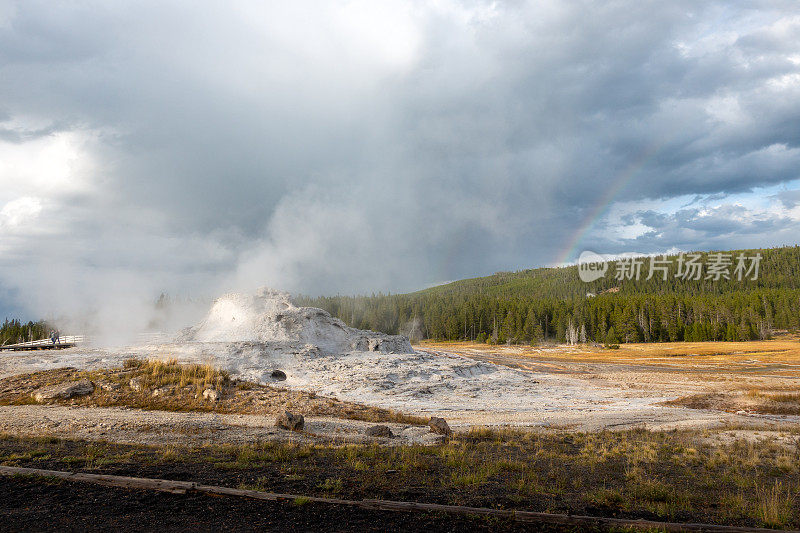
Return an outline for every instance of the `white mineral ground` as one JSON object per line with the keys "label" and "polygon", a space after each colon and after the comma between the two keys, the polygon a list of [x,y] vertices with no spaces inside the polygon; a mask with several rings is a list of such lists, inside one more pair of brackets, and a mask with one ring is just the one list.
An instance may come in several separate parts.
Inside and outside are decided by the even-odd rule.
{"label": "white mineral ground", "polygon": [[[776,429],[799,422],[798,417],[744,416],[721,412],[658,406],[660,402],[700,391],[699,384],[671,382],[666,386],[651,386],[611,379],[591,371],[549,371],[547,364],[515,368],[475,357],[422,349],[414,350],[407,338],[354,329],[320,309],[295,307],[285,293],[262,288],[256,295],[228,294],[216,300],[203,322],[178,334],[172,342],[112,349],[80,347],[57,351],[7,352],[0,355],[0,376],[67,366],[90,369],[119,366],[129,357],[208,363],[231,372],[234,377],[270,384],[272,370],[282,370],[288,378],[278,385],[412,414],[443,416],[457,430],[476,425],[564,428],[583,430],[618,429],[640,426],[656,429],[718,427],[733,423]],[[193,420],[216,415],[173,415]],[[637,380],[642,374],[631,374],[627,377]]]}

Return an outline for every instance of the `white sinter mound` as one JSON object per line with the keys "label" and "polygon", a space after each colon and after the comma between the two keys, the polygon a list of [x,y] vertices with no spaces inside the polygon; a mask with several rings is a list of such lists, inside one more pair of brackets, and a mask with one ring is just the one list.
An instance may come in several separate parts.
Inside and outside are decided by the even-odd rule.
{"label": "white sinter mound", "polygon": [[322,309],[306,307],[295,307],[286,293],[262,287],[255,295],[228,294],[216,300],[203,322],[185,332],[180,340],[202,342],[261,342],[302,343],[314,345],[325,353],[340,353],[350,351],[371,351],[413,353],[412,348],[407,338],[351,328]]}
{"label": "white sinter mound", "polygon": [[287,293],[262,288],[255,295],[229,294],[217,299],[202,323],[184,331],[175,344],[158,346],[153,355],[211,362],[239,377],[264,383],[276,382],[272,371],[279,370],[287,376],[280,384],[292,388],[311,389],[328,396],[398,409],[420,411],[450,409],[467,410],[488,408],[526,409],[533,405],[536,391],[543,387],[529,375],[504,367],[446,354],[415,353],[406,337],[354,329],[322,309],[293,306]]}
{"label": "white sinter mound", "polygon": [[126,357],[173,358],[181,361],[209,363],[229,371],[233,377],[292,388],[315,391],[322,395],[410,412],[438,414],[465,426],[475,423],[524,420],[542,424],[562,413],[593,420],[605,411],[616,417],[623,412],[654,411],[652,398],[629,398],[625,391],[615,394],[607,387],[588,386],[586,381],[560,374],[522,371],[446,353],[415,352],[406,338],[352,328],[320,309],[295,307],[286,293],[261,288],[255,295],[229,294],[216,300],[203,321],[179,335],[174,342],[116,349],[78,348],[61,351],[33,352],[26,356],[16,354],[0,359],[0,376],[67,365],[88,368],[119,365]]}

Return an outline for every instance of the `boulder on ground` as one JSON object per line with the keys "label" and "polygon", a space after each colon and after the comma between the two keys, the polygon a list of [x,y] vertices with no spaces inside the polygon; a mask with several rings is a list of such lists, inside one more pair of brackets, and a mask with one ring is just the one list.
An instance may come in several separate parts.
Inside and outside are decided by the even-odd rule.
{"label": "boulder on ground", "polygon": [[429,424],[430,431],[438,434],[448,436],[452,434],[452,432],[448,424],[445,419],[437,417],[431,417]]}
{"label": "boulder on ground", "polygon": [[137,378],[132,378],[129,382],[129,386],[133,391],[138,392],[142,390],[142,388],[141,381]]}
{"label": "boulder on ground", "polygon": [[277,416],[274,426],[293,431],[301,431],[304,426],[304,417],[300,414],[295,414],[288,411],[285,411],[281,414]]}
{"label": "boulder on ground", "polygon": [[364,351],[390,353],[413,353],[414,351],[409,341],[406,337],[399,335],[387,335],[369,331],[364,331],[354,330],[354,337],[351,343],[351,349],[358,351]]}
{"label": "boulder on ground", "polygon": [[271,378],[279,381],[283,381],[287,379],[287,375],[281,370],[276,369],[272,371],[270,376]]}
{"label": "boulder on ground", "polygon": [[203,391],[203,398],[209,401],[214,402],[218,401],[220,397],[220,396],[219,392],[214,389],[210,388],[208,388]]}
{"label": "boulder on ground", "polygon": [[81,380],[79,381],[73,381],[59,384],[37,390],[33,394],[34,399],[38,402],[57,399],[69,399],[75,397],[88,395],[93,393],[95,389],[94,383],[89,380]]}
{"label": "boulder on ground", "polygon": [[390,438],[394,436],[391,430],[388,426],[384,425],[374,425],[367,428],[365,432],[367,436],[375,437],[379,437]]}

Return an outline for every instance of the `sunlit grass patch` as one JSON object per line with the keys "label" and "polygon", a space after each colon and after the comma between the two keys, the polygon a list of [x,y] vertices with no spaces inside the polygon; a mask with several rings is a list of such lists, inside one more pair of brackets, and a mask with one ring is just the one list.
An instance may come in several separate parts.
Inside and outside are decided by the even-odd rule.
{"label": "sunlit grass patch", "polygon": [[218,369],[209,364],[196,364],[178,363],[176,359],[160,360],[156,359],[148,360],[129,359],[124,362],[123,368],[133,371],[132,379],[139,379],[142,390],[150,391],[154,389],[169,386],[184,387],[191,386],[199,393],[208,388],[223,389],[231,383],[229,372]]}
{"label": "sunlit grass patch", "polygon": [[780,481],[776,481],[771,485],[758,487],[756,493],[757,499],[755,511],[755,515],[765,526],[779,528],[787,526],[793,515],[793,510],[796,499],[796,487],[793,487]]}

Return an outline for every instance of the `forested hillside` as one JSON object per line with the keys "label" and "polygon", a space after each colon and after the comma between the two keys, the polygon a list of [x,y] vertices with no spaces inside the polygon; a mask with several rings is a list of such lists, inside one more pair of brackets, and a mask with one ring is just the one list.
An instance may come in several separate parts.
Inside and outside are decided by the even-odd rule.
{"label": "forested hillside", "polygon": [[[700,271],[689,272],[687,257],[657,258],[649,280],[652,258],[610,262],[606,276],[589,283],[581,281],[577,266],[498,273],[490,276],[459,281],[408,294],[348,297],[297,298],[298,304],[322,307],[354,327],[404,334],[416,339],[474,340],[499,343],[576,342],[592,341],[601,342],[740,340],[767,338],[774,329],[797,330],[800,326],[800,246],[782,248],[725,252],[722,257],[710,252],[693,257],[693,264],[702,264]],[[632,274],[637,261],[642,272],[638,280]]]}

